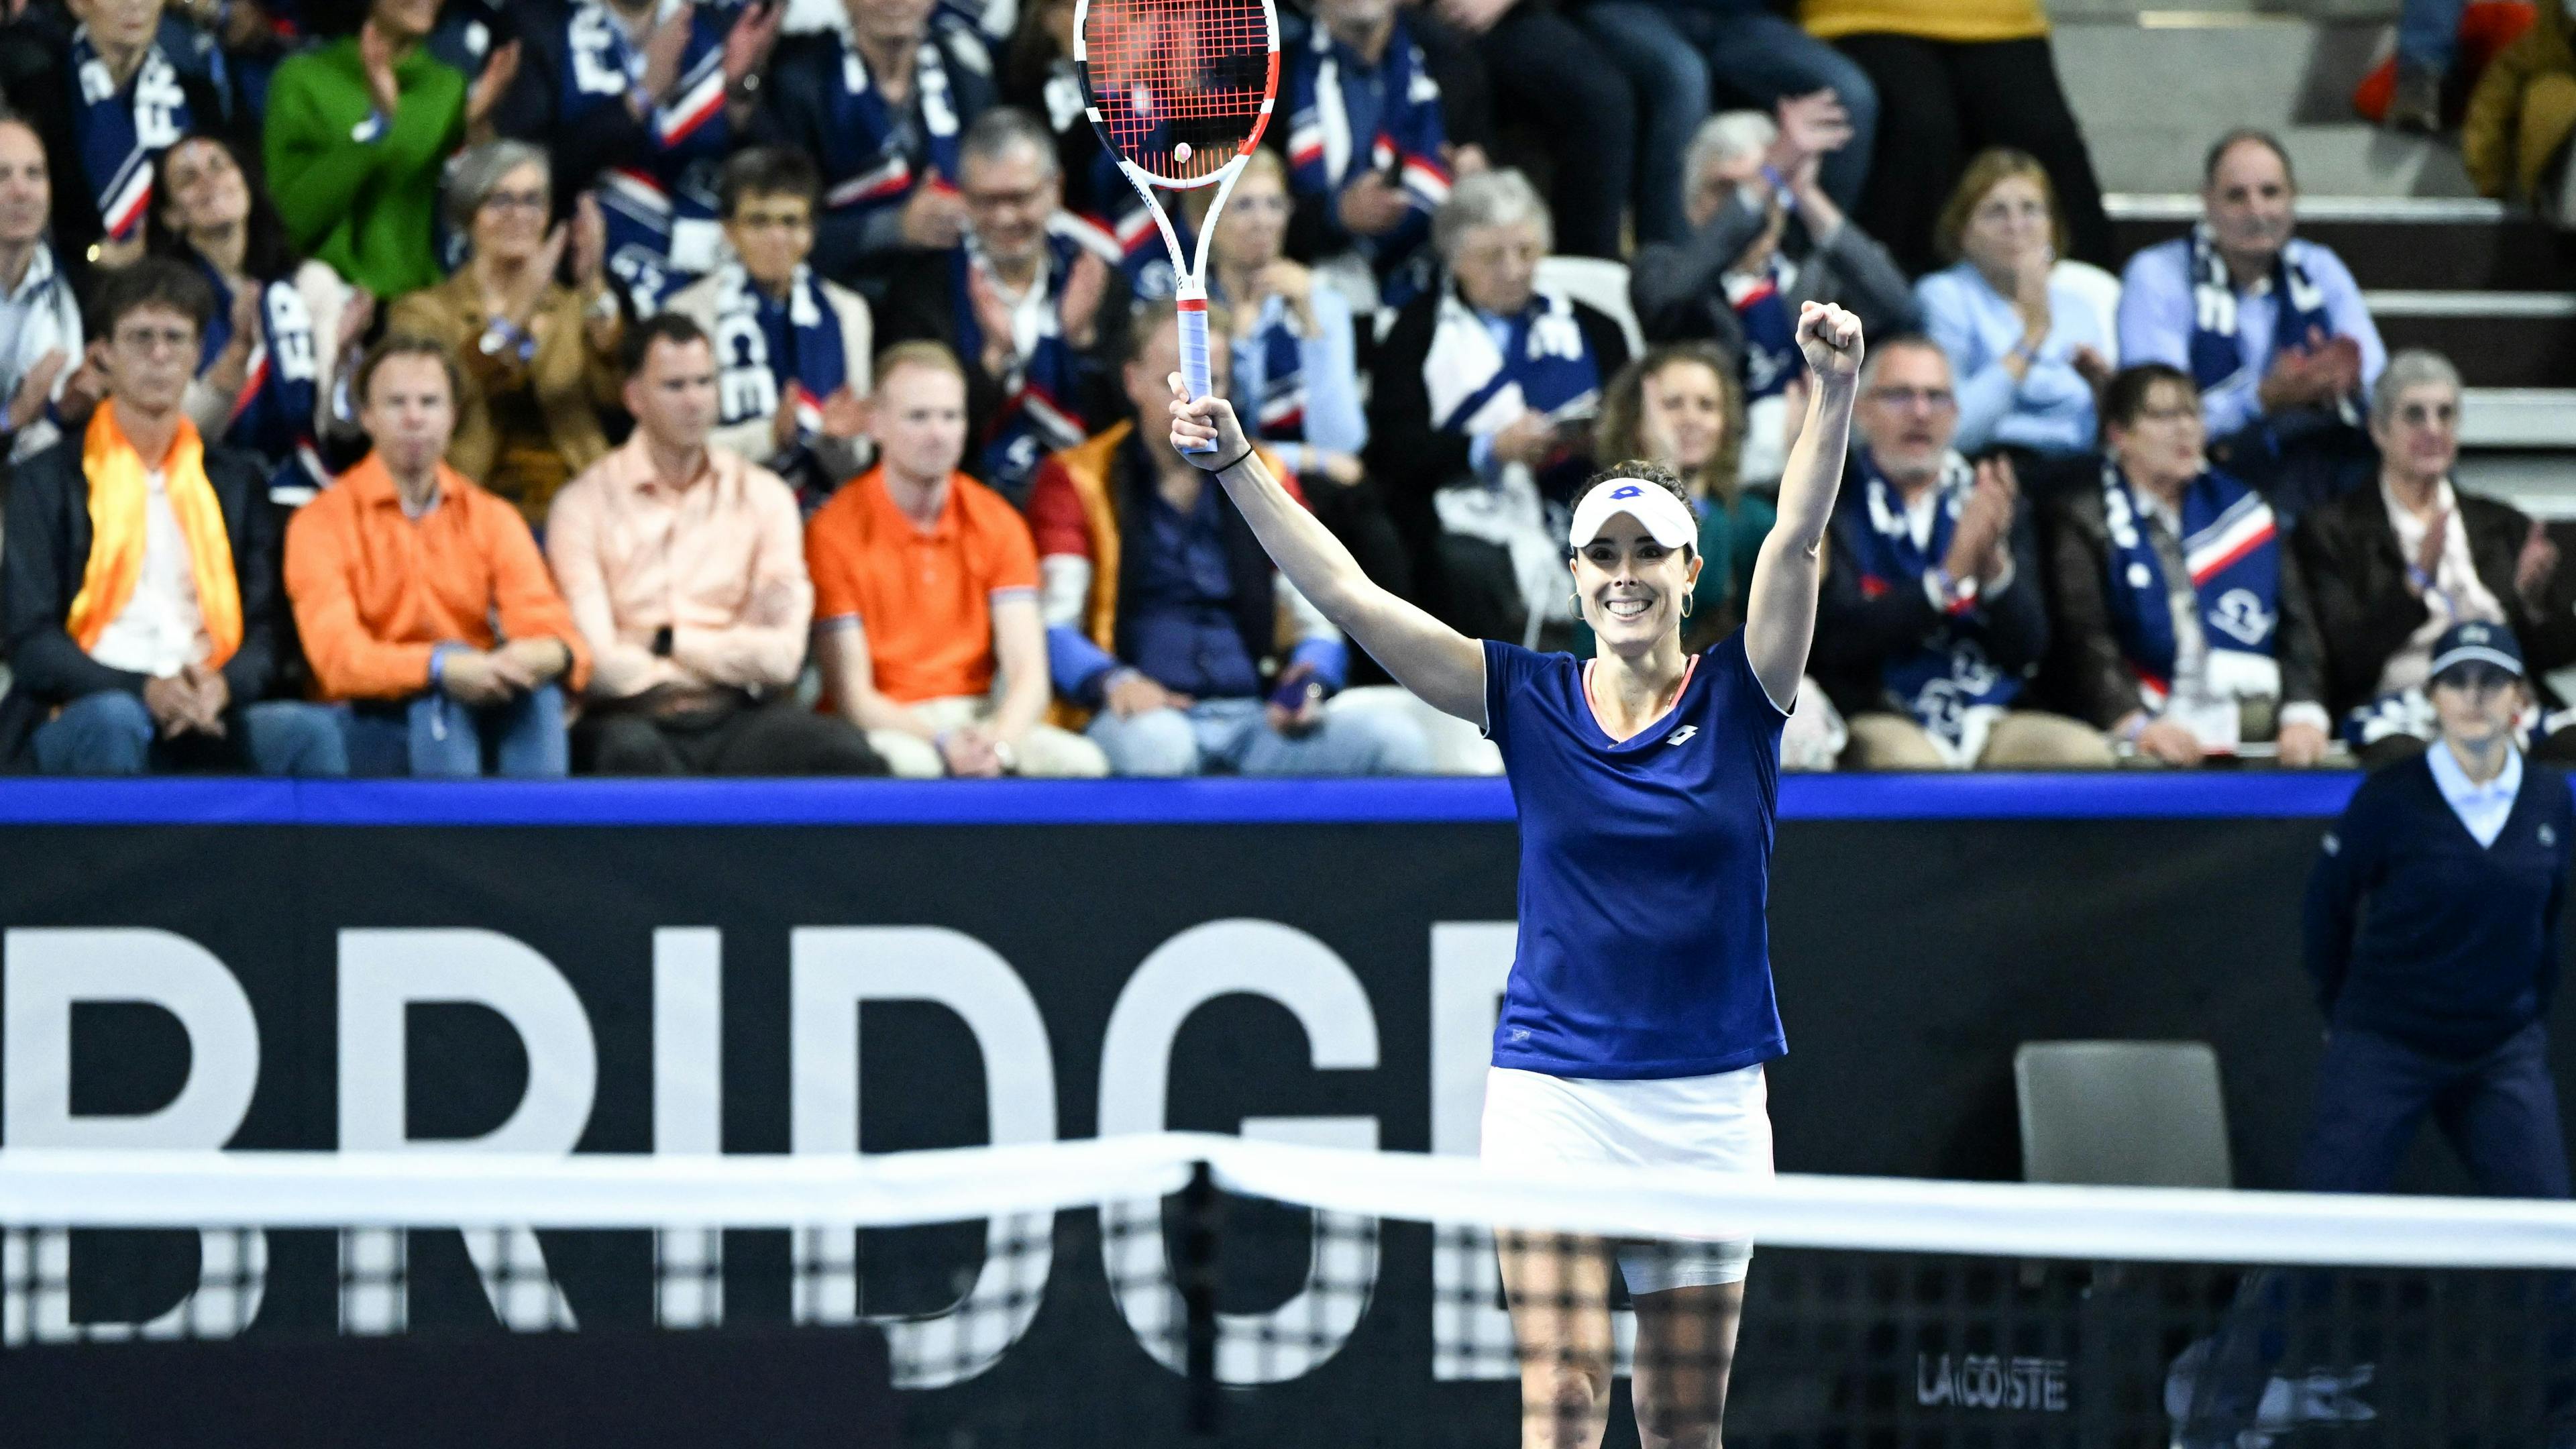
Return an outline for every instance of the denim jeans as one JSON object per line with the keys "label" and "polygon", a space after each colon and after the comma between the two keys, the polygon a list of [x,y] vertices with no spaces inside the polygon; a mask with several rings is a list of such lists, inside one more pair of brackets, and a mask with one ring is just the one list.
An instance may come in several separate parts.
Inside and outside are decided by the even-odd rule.
{"label": "denim jeans", "polygon": [[1636,97],[1638,134],[1633,204],[1638,242],[1682,243],[1689,231],[1683,207],[1683,158],[1693,134],[1710,111],[1710,81],[1705,61],[1677,29],[1666,10],[1650,0],[1597,0],[1573,13],[1627,76]]}
{"label": "denim jeans", "polygon": [[140,696],[110,689],[76,699],[34,732],[31,744],[38,772],[65,775],[130,775],[189,768],[246,768],[267,775],[336,776],[348,774],[347,756],[334,713],[325,707],[289,701],[269,701],[236,707],[225,714],[226,734],[220,738],[193,733],[164,741]]}
{"label": "denim jeans", "polygon": [[361,702],[346,707],[347,753],[354,774],[470,778],[491,774],[509,778],[560,778],[569,772],[569,750],[561,689],[550,684],[495,706],[469,707],[434,691],[400,702]]}
{"label": "denim jeans", "polygon": [[1114,774],[1125,776],[1181,776],[1198,774],[1214,764],[1248,776],[1343,776],[1424,773],[1430,765],[1429,746],[1411,720],[1372,712],[1326,713],[1316,730],[1294,738],[1270,729],[1261,698],[1200,700],[1185,710],[1161,709],[1122,719],[1105,709],[1091,724],[1088,736],[1102,747]]}
{"label": "denim jeans", "polygon": [[1855,62],[1784,17],[1757,8],[1713,8],[1703,0],[1656,0],[1683,36],[1702,51],[1720,106],[1749,104],[1769,113],[1781,98],[1831,88],[1842,101],[1855,131],[1851,142],[1822,160],[1819,177],[1826,192],[1847,212],[1856,206],[1872,160],[1879,106],[1875,85]]}
{"label": "denim jeans", "polygon": [[2397,23],[2396,48],[2400,64],[2409,69],[2427,71],[2438,77],[2447,74],[2453,64],[2459,29],[2468,0],[2404,0]]}

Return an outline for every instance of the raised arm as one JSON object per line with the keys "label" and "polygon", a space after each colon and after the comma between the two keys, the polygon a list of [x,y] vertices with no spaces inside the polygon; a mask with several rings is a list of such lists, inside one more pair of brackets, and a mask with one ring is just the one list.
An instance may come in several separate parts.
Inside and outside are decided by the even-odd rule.
{"label": "raised arm", "polygon": [[[1172,374],[1172,440],[1192,462],[1212,471],[1280,570],[1307,600],[1377,660],[1394,679],[1443,712],[1484,727],[1486,674],[1483,647],[1370,580],[1347,548],[1285,490],[1249,445],[1230,403],[1220,397],[1189,401],[1178,374]],[[1187,449],[1211,442],[1215,450],[1195,453]]]}
{"label": "raised arm", "polygon": [[1780,487],[1777,524],[1765,539],[1749,584],[1744,641],[1749,662],[1770,700],[1785,711],[1796,696],[1813,641],[1821,573],[1820,552],[1833,513],[1847,450],[1848,433],[1864,346],[1860,322],[1841,307],[1809,301],[1802,305],[1796,337],[1815,375],[1808,417],[1788,460]]}

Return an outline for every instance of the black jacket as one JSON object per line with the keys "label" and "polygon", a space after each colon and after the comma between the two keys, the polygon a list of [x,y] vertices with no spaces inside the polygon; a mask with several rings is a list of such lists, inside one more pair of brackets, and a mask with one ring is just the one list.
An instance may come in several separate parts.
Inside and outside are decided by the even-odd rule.
{"label": "black jacket", "polygon": [[[140,694],[147,678],[94,661],[65,630],[70,607],[80,590],[92,542],[81,438],[78,434],[21,462],[12,474],[6,508],[5,543],[0,543],[0,629],[16,679],[0,706],[0,761],[17,758],[32,730],[60,705],[108,689]],[[266,694],[276,670],[285,609],[281,576],[281,512],[269,505],[265,474],[255,459],[230,450],[208,447],[204,463],[222,513],[239,583],[243,617],[242,645],[222,668],[233,700],[247,705]]]}
{"label": "black jacket", "polygon": [[[2293,536],[2293,549],[2306,581],[2324,648],[2325,703],[2337,719],[2373,698],[2386,663],[2429,618],[2428,609],[2406,584],[2407,561],[2401,555],[2380,487],[2368,486],[2306,511]],[[2534,679],[2576,660],[2576,611],[2570,610],[2570,570],[2563,566],[2536,614],[2513,587],[2517,563],[2532,521],[2510,505],[2459,492],[2457,526],[2464,527],[2476,575],[2503,607]]]}
{"label": "black jacket", "polygon": [[[1919,647],[1944,621],[1920,580],[1898,580],[1874,596],[1864,586],[1865,567],[1851,531],[1868,526],[1849,504],[1837,508],[1828,532],[1829,554],[1821,587],[1811,669],[1834,703],[1845,714],[1888,711],[1881,675],[1888,656]],[[2011,536],[2013,575],[2004,591],[1980,602],[1988,660],[1995,668],[2017,678],[2030,675],[2048,648],[2049,623],[2032,509],[2026,501],[2017,508]],[[1847,469],[1843,490],[1847,499],[1859,486],[1855,470]]]}
{"label": "black jacket", "polygon": [[[2104,594],[2112,555],[2103,495],[2099,487],[2064,489],[2046,509],[2045,543],[2054,632],[2050,674],[2074,714],[2105,730],[2143,705],[2137,680],[2126,663]],[[2294,551],[2285,541],[2280,547],[2279,618],[2273,652],[2281,671],[2281,703],[2325,703],[2323,647],[2306,583]]]}
{"label": "black jacket", "polygon": [[[90,251],[104,236],[103,221],[81,155],[74,121],[79,84],[71,63],[71,32],[40,21],[43,12],[32,7],[25,18],[0,30],[0,93],[11,111],[28,121],[39,134],[51,180],[51,234],[59,265],[80,296],[89,296]],[[193,55],[171,55],[171,60],[191,117],[192,129],[224,136],[253,158],[258,154],[257,138],[237,136],[223,95]],[[211,51],[212,40],[191,30],[192,39]]]}
{"label": "black jacket", "polygon": [[[1707,339],[1736,354],[1743,350],[1742,326],[1724,291],[1723,275],[1767,225],[1766,212],[1738,202],[1724,207],[1681,244],[1651,243],[1639,247],[1630,271],[1630,297],[1644,336],[1651,342]],[[1883,246],[1848,219],[1820,245],[1811,238],[1802,221],[1790,221],[1780,246],[1799,266],[1789,306],[1812,299],[1844,306],[1857,314],[1869,336],[1882,339],[1919,326],[1911,284]]]}
{"label": "black jacket", "polygon": [[[984,451],[1005,399],[1002,382],[986,372],[979,357],[964,354],[960,347],[961,325],[950,251],[906,251],[893,263],[885,298],[875,306],[875,346],[880,351],[906,341],[934,341],[957,353],[967,379],[968,447],[960,468],[986,483]],[[1075,352],[1077,375],[1074,396],[1061,400],[1077,411],[1094,434],[1129,412],[1118,361],[1127,349],[1127,332],[1134,303],[1124,271],[1112,265],[1097,316],[1097,333],[1091,348]]]}
{"label": "black jacket", "polygon": [[[1370,438],[1364,457],[1368,472],[1386,495],[1388,511],[1417,557],[1417,568],[1429,568],[1426,555],[1438,531],[1433,495],[1471,476],[1469,440],[1463,435],[1441,431],[1434,425],[1424,369],[1433,340],[1441,302],[1449,289],[1445,282],[1403,308],[1376,352],[1368,407]],[[1572,307],[1605,391],[1630,359],[1625,334],[1615,319],[1577,300]]]}

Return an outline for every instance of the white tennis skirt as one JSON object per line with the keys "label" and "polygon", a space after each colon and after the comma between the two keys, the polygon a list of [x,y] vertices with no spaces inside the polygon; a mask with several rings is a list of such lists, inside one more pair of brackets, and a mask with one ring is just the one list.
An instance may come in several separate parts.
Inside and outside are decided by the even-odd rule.
{"label": "white tennis skirt", "polygon": [[[1688,1078],[1629,1080],[1563,1078],[1517,1069],[1489,1068],[1481,1128],[1480,1160],[1496,1167],[1547,1170],[1603,1165],[1676,1168],[1771,1177],[1775,1171],[1764,1069],[1758,1064],[1729,1072]],[[1753,1245],[1748,1239],[1622,1247],[1617,1257],[1631,1295],[1741,1281],[1747,1274]]]}

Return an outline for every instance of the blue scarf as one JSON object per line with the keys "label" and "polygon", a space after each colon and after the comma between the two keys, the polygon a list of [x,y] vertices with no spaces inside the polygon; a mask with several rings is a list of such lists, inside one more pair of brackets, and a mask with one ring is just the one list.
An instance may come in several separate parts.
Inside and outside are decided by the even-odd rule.
{"label": "blue scarf", "polygon": [[799,266],[783,301],[752,283],[740,263],[728,263],[716,272],[716,344],[721,425],[771,418],[782,405],[795,408],[801,437],[810,437],[819,429],[821,401],[848,382],[849,365],[840,318],[807,268]]}
{"label": "blue scarf", "polygon": [[913,80],[911,115],[894,113],[874,84],[861,54],[845,37],[841,39],[842,76],[830,99],[830,124],[819,161],[828,181],[824,206],[860,214],[902,204],[925,178],[915,174],[909,142],[917,137],[937,184],[953,185],[959,174],[960,124],[941,41],[942,29],[937,21],[919,48]]}
{"label": "blue scarf", "polygon": [[1757,278],[1727,277],[1726,285],[1729,302],[1737,314],[1744,337],[1743,375],[1748,402],[1783,394],[1804,360],[1795,340],[1795,314],[1787,298],[1788,266],[1775,252],[1764,275]]}
{"label": "blue scarf", "polygon": [[[2265,669],[2276,669],[2274,645],[2279,623],[2280,563],[2278,531],[2272,511],[2257,493],[2226,475],[2204,471],[2186,490],[2181,501],[2181,541],[2213,665],[2222,652],[2254,655]],[[2170,697],[2178,648],[2167,576],[2147,528],[2145,508],[2115,463],[2105,461],[2102,482],[2111,553],[2106,595],[2114,631],[2149,709],[2159,709]]]}
{"label": "blue scarf", "polygon": [[1288,56],[1289,154],[1292,192],[1300,196],[1335,197],[1361,167],[1386,174],[1405,191],[1412,208],[1398,227],[1383,235],[1348,239],[1381,275],[1382,301],[1399,307],[1425,288],[1421,269],[1405,265],[1423,251],[1432,215],[1448,197],[1452,179],[1444,161],[1445,133],[1440,90],[1401,16],[1380,63],[1373,71],[1360,54],[1336,40],[1322,23],[1313,27],[1309,44]]}
{"label": "blue scarf", "polygon": [[[1977,712],[2002,709],[2020,694],[2022,680],[1991,665],[1984,646],[1986,629],[1980,612],[1971,604],[1953,609],[1916,647],[1891,653],[1882,665],[1881,684],[1887,704],[1911,718],[1937,740],[1972,756],[1978,751],[1965,747],[1983,735],[1988,717]],[[1854,459],[1860,487],[1845,490],[1838,508],[1852,516],[1844,537],[1860,557],[1862,595],[1873,599],[1894,590],[1924,588],[1923,579],[1945,560],[1960,512],[1974,485],[1974,473],[1964,459],[1952,453],[1936,486],[1938,497],[1927,542],[1919,547],[1912,537],[1902,499],[1865,449]]]}
{"label": "blue scarf", "polygon": [[[1075,259],[1082,252],[1084,243],[1054,227],[1047,238],[1046,319],[1033,350],[1003,385],[1003,401],[978,442],[986,484],[1015,501],[1025,498],[1046,455],[1084,441],[1090,430],[1078,407],[1081,360],[1060,333],[1058,308]],[[961,247],[951,253],[950,277],[953,314],[957,320],[957,351],[970,364],[982,354],[985,338],[968,290],[969,269],[978,263],[973,249]]]}
{"label": "blue scarf", "polygon": [[1446,433],[1471,435],[1496,429],[1475,425],[1479,414],[1513,388],[1526,408],[1551,415],[1576,409],[1601,386],[1600,368],[1583,334],[1570,300],[1562,294],[1541,292],[1510,320],[1498,351],[1484,317],[1455,295],[1445,299],[1425,364],[1425,381],[1432,400],[1435,426]]}
{"label": "blue scarf", "polygon": [[73,37],[72,66],[78,82],[74,128],[83,168],[107,238],[118,242],[140,237],[150,205],[157,157],[191,129],[194,119],[176,70],[157,43],[148,50],[125,96],[118,92],[106,62],[96,54],[84,26]]}
{"label": "blue scarf", "polygon": [[[736,12],[711,5],[690,5],[690,34],[670,98],[647,117],[647,147],[620,165],[602,172],[598,181],[610,268],[642,304],[651,304],[692,273],[671,261],[674,224],[692,221],[712,227],[715,217],[714,172],[732,144],[725,103],[723,43]],[[628,93],[643,79],[647,59],[600,0],[583,0],[566,11],[554,126],[571,133],[602,117],[612,126],[626,123]]]}
{"label": "blue scarf", "polygon": [[[306,470],[315,474],[307,483],[327,481],[314,442],[320,371],[312,318],[301,294],[289,280],[262,283],[262,335],[253,345],[243,386],[233,402],[228,426],[219,435],[224,444],[258,455],[284,475]],[[216,303],[206,329],[200,364],[201,374],[231,342],[233,295],[215,269],[199,258],[198,267],[214,291]]]}
{"label": "blue scarf", "polygon": [[[2187,350],[2195,385],[2205,394],[2232,385],[2247,368],[2238,336],[2238,298],[2234,284],[2206,223],[2196,225],[2189,242],[2194,324]],[[2290,263],[2286,245],[2274,265],[2270,283],[2277,306],[2273,351],[2305,346],[2312,328],[2332,336],[2333,329],[2322,292],[2301,268]]]}
{"label": "blue scarf", "polygon": [[1266,442],[1304,442],[1308,386],[1303,371],[1303,340],[1289,325],[1289,308],[1275,297],[1266,309],[1270,314],[1249,345],[1261,354],[1262,395],[1255,400],[1257,436]]}

